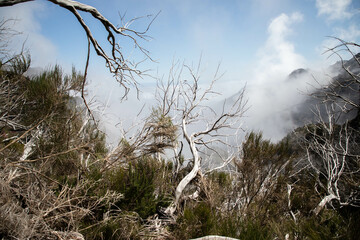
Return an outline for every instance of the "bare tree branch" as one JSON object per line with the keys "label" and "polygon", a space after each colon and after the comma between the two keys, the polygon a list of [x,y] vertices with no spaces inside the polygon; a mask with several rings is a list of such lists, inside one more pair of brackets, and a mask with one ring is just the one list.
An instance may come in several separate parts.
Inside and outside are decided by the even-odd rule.
{"label": "bare tree branch", "polygon": [[[341,206],[348,205],[358,207],[360,206],[359,180],[359,170],[360,157],[358,135],[359,137],[360,103],[360,63],[359,54],[355,51],[359,49],[360,45],[351,42],[347,42],[339,38],[334,38],[340,43],[325,52],[336,56],[340,59],[341,69],[341,78],[334,78],[328,85],[321,88],[318,93],[312,94],[316,97],[321,100],[321,105],[316,107],[314,113],[318,118],[316,124],[307,126],[307,130],[310,137],[307,141],[308,147],[307,151],[309,164],[310,168],[314,171],[317,181],[317,185],[321,187],[325,194],[321,194],[321,200],[313,211],[316,216],[321,212],[321,210],[331,203],[335,203]],[[346,118],[340,122],[341,117],[354,109],[356,112],[355,119]],[[353,58],[347,61],[343,60],[343,53],[349,54]],[[325,113],[322,111],[319,109],[325,109]]]}
{"label": "bare tree branch", "polygon": [[[227,146],[227,138],[234,134],[241,124],[241,118],[246,110],[245,106],[246,102],[243,98],[244,94],[244,90],[239,92],[235,101],[229,108],[225,108],[225,103],[220,113],[208,105],[208,101],[220,93],[213,91],[214,84],[219,78],[219,67],[215,73],[213,79],[205,90],[202,90],[199,84],[201,59],[196,70],[184,64],[183,65],[173,66],[169,74],[168,82],[164,84],[162,81],[157,85],[162,87],[158,93],[159,103],[162,103],[164,109],[163,113],[169,115],[173,120],[180,130],[191,154],[191,169],[189,173],[182,178],[176,188],[174,202],[166,209],[166,213],[172,216],[176,210],[186,187],[198,176],[202,176],[202,168],[203,160],[200,153],[210,156],[221,156],[217,150],[217,145]],[[227,166],[237,150],[233,148],[234,151],[224,158],[221,167]],[[185,74],[188,74],[190,80],[186,79]],[[232,134],[229,133],[232,128]],[[198,194],[192,194],[193,197]]]}
{"label": "bare tree branch", "polygon": [[[138,90],[136,77],[140,77],[145,73],[136,68],[137,64],[133,64],[125,58],[117,42],[117,35],[131,40],[135,48],[139,49],[144,54],[146,58],[152,60],[147,50],[140,45],[139,40],[143,40],[147,41],[149,38],[146,34],[154,20],[158,15],[159,13],[151,19],[148,25],[144,31],[137,31],[130,28],[129,27],[131,23],[134,19],[129,22],[125,23],[121,27],[117,27],[100,13],[96,8],[76,1],[68,0],[48,0],[48,1],[68,10],[72,13],[85,31],[88,38],[96,53],[105,60],[106,66],[125,90],[125,98],[132,85]],[[100,44],[94,36],[89,26],[85,22],[80,13],[81,12],[86,12],[91,14],[93,18],[101,22],[108,35],[106,40],[111,47],[110,55],[105,50],[105,46],[100,45]],[[13,5],[33,1],[31,0],[0,0],[0,7],[12,6]],[[151,15],[146,16],[151,18]]]}

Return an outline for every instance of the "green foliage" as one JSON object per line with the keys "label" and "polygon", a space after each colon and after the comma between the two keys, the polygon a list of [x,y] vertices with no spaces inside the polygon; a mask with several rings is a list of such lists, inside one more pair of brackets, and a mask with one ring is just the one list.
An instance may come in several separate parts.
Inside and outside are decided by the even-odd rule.
{"label": "green foliage", "polygon": [[176,127],[172,122],[171,117],[168,116],[162,113],[160,109],[156,108],[153,108],[152,113],[150,117],[150,123],[154,124],[151,127],[153,128],[152,132],[152,136],[155,138],[160,137],[165,137],[167,142],[174,142],[176,139],[176,132],[177,128]]}
{"label": "green foliage", "polygon": [[256,133],[252,132],[248,134],[242,146],[243,158],[247,160],[254,161],[258,160],[262,161],[262,163],[266,164],[270,162],[278,161],[282,161],[287,159],[291,156],[292,152],[289,146],[288,140],[282,141],[276,144],[272,143],[268,140],[263,139],[262,133]]}
{"label": "green foliage", "polygon": [[29,54],[25,55],[23,54],[22,54],[14,56],[10,61],[11,73],[15,75],[20,76],[24,74],[29,68],[31,63],[31,58]]}
{"label": "green foliage", "polygon": [[325,239],[348,239],[346,236],[346,226],[343,221],[340,215],[336,211],[328,210],[323,212],[320,216],[316,217],[312,216],[308,218],[302,219],[298,226],[298,234],[299,238],[308,239],[320,240]]}
{"label": "green foliage", "polygon": [[235,212],[229,213],[222,213],[205,202],[199,202],[185,208],[182,216],[178,220],[177,230],[174,232],[177,239],[184,239],[195,238],[210,235],[218,235],[248,240],[246,239],[270,239],[272,234],[269,226],[263,225],[257,221],[244,218]]}
{"label": "green foliage", "polygon": [[313,178],[308,178],[307,176],[308,172],[305,176],[299,176],[300,180],[298,184],[294,185],[294,188],[291,195],[292,210],[301,212],[303,215],[307,216],[312,214],[311,212],[319,202],[321,200],[318,195],[315,191],[313,187],[315,184],[315,182]]}
{"label": "green foliage", "polygon": [[[74,229],[83,224],[99,224],[104,220],[103,215],[108,212],[114,201],[119,199],[120,194],[112,194],[108,192],[101,169],[101,163],[100,159],[106,155],[105,136],[91,122],[87,122],[84,129],[84,124],[82,109],[75,104],[76,100],[72,95],[81,89],[82,76],[74,71],[71,75],[64,75],[58,66],[30,79],[21,75],[27,70],[30,60],[24,57],[18,57],[13,59],[10,67],[0,69],[0,109],[1,117],[6,117],[0,123],[1,134],[0,153],[0,178],[8,192],[7,201],[12,207],[0,210],[0,214],[8,213],[14,223],[18,222],[19,229],[29,227],[33,230],[29,233],[36,236],[28,239],[36,239],[48,238],[46,234],[50,234],[52,230]],[[19,161],[22,155],[26,145],[29,141],[33,141],[30,153],[24,161]],[[88,173],[81,159],[85,159],[92,168]],[[5,195],[0,194],[0,201],[5,201]],[[14,232],[11,232],[12,236],[21,236]],[[4,226],[0,222],[0,230]],[[24,239],[29,237],[18,237]]]}
{"label": "green foliage", "polygon": [[23,152],[24,150],[24,145],[18,142],[16,142],[12,144],[9,148],[9,150],[15,152],[12,154],[17,154],[17,153],[19,154]]}
{"label": "green foliage", "polygon": [[240,239],[249,240],[260,240],[271,239],[271,232],[267,226],[264,226],[259,223],[256,221],[250,221],[245,223],[241,226]]}
{"label": "green foliage", "polygon": [[220,172],[214,171],[216,172],[211,173],[209,177],[209,179],[215,182],[222,188],[230,187],[231,183],[231,178],[229,174],[225,172]]}
{"label": "green foliage", "polygon": [[116,215],[102,221],[100,221],[96,224],[89,227],[81,232],[87,240],[110,240],[133,239],[142,239],[138,235],[139,231],[141,228],[141,223],[134,218],[133,220],[130,215],[128,216],[120,215]]}
{"label": "green foliage", "polygon": [[[103,173],[95,165],[86,176],[92,182],[89,192],[88,190],[89,197],[95,197],[100,198],[105,195],[107,190],[123,194],[123,197],[111,205],[104,206],[93,211],[92,217],[87,217],[83,222],[83,228],[87,230],[82,231],[86,239],[141,239],[138,235],[144,221],[149,217],[158,212],[160,208],[167,207],[170,199],[167,198],[168,184],[168,180],[163,178],[163,176],[168,176],[171,169],[167,164],[158,162],[154,159],[149,157],[143,157],[127,164],[121,165],[108,171]],[[162,186],[167,185],[167,187]]]}
{"label": "green foliage", "polygon": [[98,159],[105,157],[108,152],[108,150],[106,146],[106,138],[105,134],[100,132],[101,131],[93,131],[92,140],[97,140],[93,142],[95,142],[94,151],[95,154]]}
{"label": "green foliage", "polygon": [[239,215],[235,213],[230,213],[223,215],[220,219],[218,215],[217,222],[216,220],[218,226],[217,233],[218,235],[236,238],[239,238],[241,230],[241,219]]}
{"label": "green foliage", "polygon": [[360,235],[360,227],[359,229],[360,223],[360,209],[357,207],[349,206],[345,206],[339,210],[338,211],[339,214],[342,218],[343,231],[346,231],[348,240],[349,239],[358,239]]}
{"label": "green foliage", "polygon": [[166,171],[164,164],[156,162],[157,161],[149,157],[144,157],[131,163],[125,168],[120,167],[112,172],[109,178],[111,189],[124,194],[124,199],[117,203],[117,206],[121,209],[137,212],[140,216],[140,217],[144,219],[154,214],[162,207],[166,207],[169,203],[166,197],[166,190],[160,188],[161,184],[160,183],[159,174],[162,174],[162,171]]}
{"label": "green foliage", "polygon": [[189,206],[184,209],[183,215],[178,220],[178,224],[179,224],[178,228],[176,232],[178,239],[186,239],[199,237],[215,233],[214,230],[217,221],[214,210],[205,202],[201,202],[193,206]]}
{"label": "green foliage", "polygon": [[[118,152],[108,158],[105,135],[90,122],[84,124],[84,113],[78,108],[74,95],[82,89],[83,76],[74,69],[68,76],[57,66],[31,79],[22,75],[30,66],[30,56],[21,55],[13,57],[6,69],[0,62],[0,117],[10,117],[0,122],[0,148],[4,148],[0,153],[0,202],[8,205],[0,206],[0,214],[13,229],[0,223],[0,237],[21,236],[16,233],[20,228],[53,230],[79,229],[86,239],[140,239],[152,217],[161,215],[172,199],[176,184],[190,171],[191,165],[180,169],[176,179],[172,179],[173,159],[158,160],[165,149],[173,146],[177,136],[177,129],[170,118],[158,108],[154,108],[144,127],[145,134],[140,143],[121,140]],[[196,201],[186,199],[178,209],[176,222],[165,227],[175,239],[188,239],[213,234],[243,239],[283,239],[288,232],[290,239],[356,239],[359,235],[360,208],[334,205],[335,209],[326,209],[315,217],[312,211],[326,193],[318,186],[326,183],[321,175],[308,169],[297,172],[302,165],[294,165],[307,156],[294,134],[277,143],[264,139],[261,133],[250,132],[243,143],[241,159],[235,161],[234,172],[214,172],[206,176],[199,177],[200,195]],[[342,126],[334,125],[334,133],[329,137],[320,125],[313,124],[296,131],[307,141],[337,140]],[[358,191],[358,162],[355,157],[347,157],[347,166],[351,171],[345,180],[338,181],[340,188]],[[25,143],[33,138],[37,140],[25,162],[18,161],[24,152]],[[349,140],[355,150],[359,140],[358,133],[354,129]],[[289,197],[287,189],[289,183],[293,188]],[[184,156],[180,156],[180,163],[183,164]],[[33,226],[33,221],[40,225]]]}
{"label": "green foliage", "polygon": [[146,129],[146,132],[148,132],[148,137],[150,137],[149,142],[145,147],[145,152],[150,154],[155,153],[163,153],[164,150],[174,145],[174,143],[176,140],[176,134],[177,128],[172,122],[171,117],[167,116],[161,112],[160,108],[153,108],[152,112],[150,116],[145,125]]}
{"label": "green foliage", "polygon": [[27,87],[26,96],[26,100],[34,104],[30,105],[27,105],[25,110],[27,113],[28,117],[26,120],[26,124],[30,124],[40,118],[40,119],[44,117],[52,111],[60,108],[64,109],[66,104],[64,101],[64,97],[68,97],[62,92],[60,92],[60,89],[62,81],[62,74],[61,70],[59,66],[55,66],[52,70],[46,71],[30,80]]}
{"label": "green foliage", "polygon": [[234,180],[234,187],[235,191],[239,191],[241,195],[237,196],[245,202],[239,207],[244,214],[251,218],[257,217],[257,220],[261,223],[268,220],[269,215],[283,214],[286,209],[286,190],[287,188],[286,183],[291,169],[292,155],[292,151],[287,141],[283,141],[278,143],[272,143],[268,140],[263,139],[261,133],[257,133],[251,132],[246,138],[243,144],[242,153],[242,158],[235,162],[237,170],[236,178]]}

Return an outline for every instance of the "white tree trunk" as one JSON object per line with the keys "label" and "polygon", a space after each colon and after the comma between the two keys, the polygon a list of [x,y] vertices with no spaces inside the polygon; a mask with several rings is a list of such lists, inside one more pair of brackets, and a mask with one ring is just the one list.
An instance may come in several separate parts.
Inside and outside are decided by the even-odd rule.
{"label": "white tree trunk", "polygon": [[328,203],[334,199],[338,199],[338,197],[331,193],[331,194],[328,195],[324,197],[313,211],[316,216],[317,216],[326,205]]}
{"label": "white tree trunk", "polygon": [[195,143],[191,136],[188,135],[186,125],[186,119],[184,116],[182,123],[182,127],[184,136],[186,140],[190,146],[191,152],[193,156],[193,162],[194,164],[192,170],[181,180],[176,189],[175,194],[175,201],[166,209],[166,213],[172,215],[173,215],[176,210],[182,194],[187,185],[195,178],[200,170],[200,165],[201,163],[199,155],[195,145]]}

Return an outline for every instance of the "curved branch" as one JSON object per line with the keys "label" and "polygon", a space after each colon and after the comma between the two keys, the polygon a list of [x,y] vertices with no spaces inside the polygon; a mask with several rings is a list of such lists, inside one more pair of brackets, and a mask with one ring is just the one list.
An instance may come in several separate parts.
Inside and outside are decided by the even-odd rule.
{"label": "curved branch", "polygon": [[[68,10],[72,13],[85,31],[87,36],[95,50],[98,56],[102,57],[105,60],[106,66],[125,90],[125,96],[130,91],[129,87],[133,86],[137,89],[137,82],[135,77],[140,77],[144,73],[137,69],[136,65],[130,64],[125,58],[116,40],[116,36],[121,36],[131,40],[133,43],[135,48],[137,48],[145,55],[146,59],[152,60],[148,51],[139,44],[137,40],[148,40],[146,33],[153,22],[160,12],[152,19],[145,30],[141,32],[128,28],[129,24],[125,24],[121,27],[117,27],[100,13],[97,9],[89,5],[70,0],[48,0],[48,1]],[[110,54],[106,53],[106,52],[93,35],[91,30],[78,11],[90,13],[93,18],[101,22],[108,35],[106,40],[111,47]],[[0,7],[10,6],[21,3],[33,1],[34,0],[0,0]]]}
{"label": "curved branch", "polygon": [[200,170],[200,167],[201,163],[198,151],[196,148],[194,140],[188,135],[187,130],[186,121],[186,117],[183,117],[182,124],[182,128],[184,136],[190,147],[191,152],[193,157],[193,166],[191,171],[181,180],[176,189],[175,194],[175,199],[174,203],[167,208],[166,212],[171,215],[173,215],[176,210],[182,194],[187,185],[196,177]]}

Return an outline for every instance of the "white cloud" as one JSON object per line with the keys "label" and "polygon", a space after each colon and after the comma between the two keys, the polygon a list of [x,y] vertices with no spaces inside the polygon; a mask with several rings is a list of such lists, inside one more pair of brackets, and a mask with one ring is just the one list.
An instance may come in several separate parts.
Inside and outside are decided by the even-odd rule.
{"label": "white cloud", "polygon": [[[333,36],[348,42],[358,42],[360,38],[360,28],[356,25],[352,24],[347,28],[334,28],[334,32]],[[321,49],[320,49],[322,53],[326,50],[335,46],[339,44],[339,41],[333,38],[329,37],[321,44]]]}
{"label": "white cloud", "polygon": [[[358,25],[352,24],[345,28],[334,28],[334,31],[333,36],[345,41],[350,42],[359,42],[360,38],[360,29]],[[323,54],[324,59],[323,60],[328,64],[332,64],[339,60],[339,58],[335,56],[331,58],[328,58],[330,54],[324,54],[327,50],[336,46],[340,44],[340,43],[337,39],[329,37],[325,39],[317,49],[319,53],[319,54]],[[346,59],[353,57],[348,53],[344,51],[343,51],[341,53],[343,58]],[[357,47],[351,47],[350,45],[350,49],[355,52],[359,51]]]}
{"label": "white cloud", "polygon": [[25,48],[29,49],[32,59],[32,66],[40,66],[44,67],[51,63],[56,63],[57,51],[56,46],[47,38],[41,34],[41,23],[38,17],[36,17],[45,12],[44,5],[37,2],[30,2],[32,3],[27,3],[15,5],[10,7],[6,7],[0,8],[0,14],[3,19],[15,19],[14,25],[11,28],[21,34],[16,36],[11,39],[10,49],[9,50],[17,54],[21,49],[23,44],[25,43]]}
{"label": "white cloud", "polygon": [[287,39],[293,32],[294,24],[301,22],[303,18],[301,13],[296,12],[290,15],[282,14],[272,20],[268,27],[268,37],[264,45],[258,52],[258,60],[247,89],[247,96],[249,99],[250,110],[247,114],[249,118],[246,123],[248,130],[262,130],[265,137],[275,140],[279,140],[290,130],[294,127],[289,111],[305,97],[299,92],[306,87],[306,80],[303,81],[299,79],[290,82],[286,77],[294,70],[305,67],[305,59],[295,51],[295,45]]}
{"label": "white cloud", "polygon": [[316,6],[318,9],[318,14],[321,15],[325,15],[331,20],[336,20],[346,18],[350,18],[352,15],[348,10],[349,5],[351,4],[352,0],[316,0]]}
{"label": "white cloud", "polygon": [[346,41],[357,42],[360,37],[360,28],[357,26],[359,25],[351,24],[347,29],[341,28],[339,28],[335,29],[336,35],[337,36],[342,39]]}
{"label": "white cloud", "polygon": [[255,78],[258,83],[263,84],[263,81],[269,81],[269,79],[278,80],[288,75],[291,71],[304,65],[305,61],[302,56],[296,53],[293,43],[287,40],[287,37],[293,32],[291,27],[295,23],[301,22],[303,18],[302,14],[296,12],[291,15],[281,14],[270,22],[268,29],[268,38],[264,47],[259,50],[258,55],[260,57],[255,71]]}

